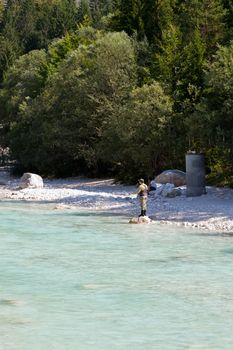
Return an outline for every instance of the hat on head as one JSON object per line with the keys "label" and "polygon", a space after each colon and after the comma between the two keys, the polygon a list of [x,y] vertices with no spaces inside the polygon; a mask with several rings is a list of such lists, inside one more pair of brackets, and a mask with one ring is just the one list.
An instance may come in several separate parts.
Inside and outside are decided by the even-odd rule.
{"label": "hat on head", "polygon": [[140,183],[144,183],[144,178],[143,180],[142,178],[137,181]]}

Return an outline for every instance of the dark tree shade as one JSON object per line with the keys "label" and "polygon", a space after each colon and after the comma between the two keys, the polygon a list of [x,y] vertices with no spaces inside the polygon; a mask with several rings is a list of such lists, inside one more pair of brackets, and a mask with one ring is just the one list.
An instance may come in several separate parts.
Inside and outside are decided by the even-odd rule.
{"label": "dark tree shade", "polygon": [[143,9],[143,1],[139,0],[128,0],[130,1],[121,0],[119,4],[117,13],[115,19],[115,28],[119,30],[123,30],[130,35],[131,35],[135,32],[137,32],[139,38],[142,38],[144,35],[144,25],[142,17]]}

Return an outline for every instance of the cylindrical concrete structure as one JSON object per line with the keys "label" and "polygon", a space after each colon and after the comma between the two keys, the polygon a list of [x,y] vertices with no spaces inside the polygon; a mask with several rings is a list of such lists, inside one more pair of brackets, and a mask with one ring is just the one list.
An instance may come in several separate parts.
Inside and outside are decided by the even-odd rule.
{"label": "cylindrical concrete structure", "polygon": [[204,154],[189,153],[187,154],[186,155],[186,185],[187,187],[186,194],[188,197],[197,196],[201,196],[201,195],[206,193],[205,182],[205,158]]}

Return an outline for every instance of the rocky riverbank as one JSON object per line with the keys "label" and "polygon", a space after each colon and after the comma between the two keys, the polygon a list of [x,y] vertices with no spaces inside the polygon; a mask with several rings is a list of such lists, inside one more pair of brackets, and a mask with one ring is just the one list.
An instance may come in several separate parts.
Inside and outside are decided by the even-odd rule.
{"label": "rocky riverbank", "polygon": [[[19,179],[10,177],[2,172],[0,179],[0,200],[20,200],[37,202],[50,203],[54,209],[61,210],[93,210],[115,212],[121,213],[127,217],[131,217],[137,215],[139,211],[137,197],[132,193],[136,191],[134,186],[126,186],[115,184],[112,179],[95,179],[73,178],[57,180],[44,180],[44,188],[32,189],[18,189]],[[207,187],[207,194],[197,197],[185,197],[185,186],[181,188],[181,195],[173,198],[169,198],[153,193],[149,196],[148,205],[148,215],[155,220],[164,223],[181,225],[221,232],[233,232],[233,189],[221,188]]]}

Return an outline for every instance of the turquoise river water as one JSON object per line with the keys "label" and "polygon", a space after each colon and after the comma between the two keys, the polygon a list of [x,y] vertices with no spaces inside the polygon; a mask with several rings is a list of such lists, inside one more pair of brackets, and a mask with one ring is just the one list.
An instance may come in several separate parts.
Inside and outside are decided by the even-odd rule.
{"label": "turquoise river water", "polygon": [[233,236],[229,235],[206,233],[159,224],[143,225],[128,225],[126,217],[108,214],[52,210],[49,205],[0,202],[0,350],[126,350],[130,348],[134,350],[219,349],[233,349]]}

